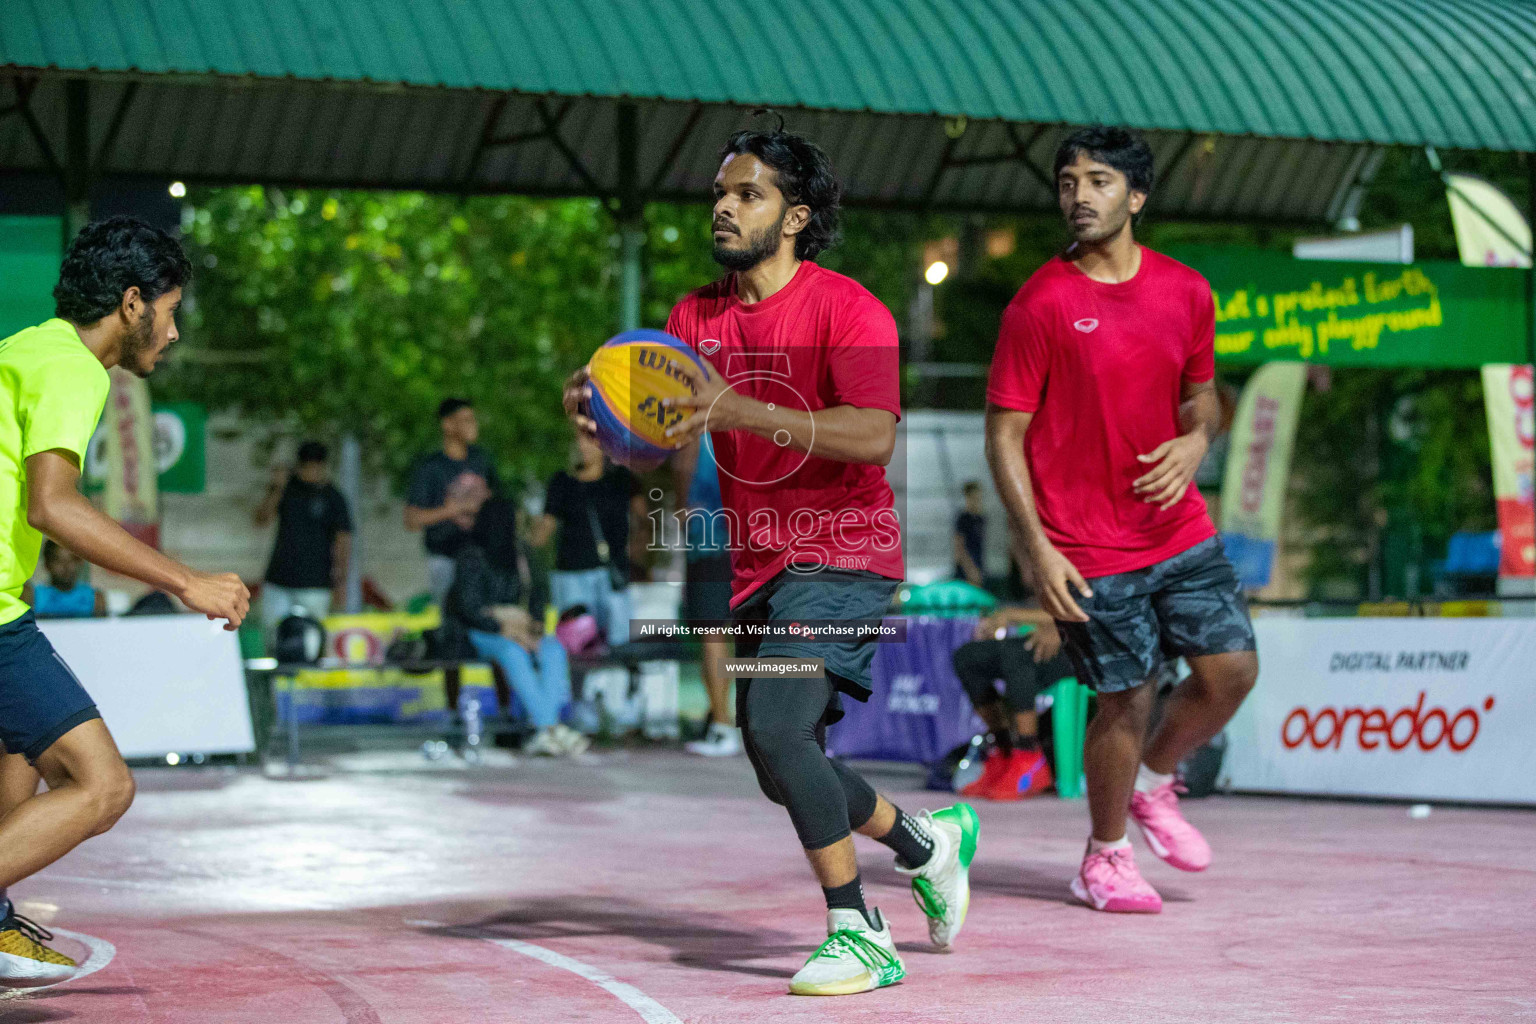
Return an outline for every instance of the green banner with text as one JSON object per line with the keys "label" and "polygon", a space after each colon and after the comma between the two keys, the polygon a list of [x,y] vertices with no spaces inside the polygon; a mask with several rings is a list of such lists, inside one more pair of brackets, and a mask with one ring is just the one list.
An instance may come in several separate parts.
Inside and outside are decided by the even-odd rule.
{"label": "green banner with text", "polygon": [[1467,367],[1525,361],[1527,321],[1524,269],[1466,267],[1458,263],[1430,261],[1407,265],[1300,260],[1279,252],[1244,248],[1188,247],[1168,250],[1168,255],[1200,271],[1211,282],[1216,308],[1216,358],[1226,364],[1255,364],[1275,360],[1296,360],[1340,366],[1379,367]]}

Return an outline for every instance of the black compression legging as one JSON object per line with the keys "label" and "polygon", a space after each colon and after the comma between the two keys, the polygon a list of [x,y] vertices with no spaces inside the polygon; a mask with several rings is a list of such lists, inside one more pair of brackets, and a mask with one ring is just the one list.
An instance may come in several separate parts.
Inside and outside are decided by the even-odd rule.
{"label": "black compression legging", "polygon": [[1000,700],[994,681],[1004,680],[1006,705],[1013,713],[1034,711],[1037,694],[1061,679],[1074,674],[1070,659],[1063,653],[1045,663],[1035,663],[1033,653],[1025,645],[1025,638],[972,641],[958,648],[953,655],[953,666],[974,706],[979,708]]}
{"label": "black compression legging", "polygon": [[804,849],[820,849],[840,841],[868,821],[875,811],[877,796],[872,787],[855,772],[826,756],[824,716],[835,692],[830,679],[737,680],[737,722],[742,730],[745,749],[765,796],[786,808]]}

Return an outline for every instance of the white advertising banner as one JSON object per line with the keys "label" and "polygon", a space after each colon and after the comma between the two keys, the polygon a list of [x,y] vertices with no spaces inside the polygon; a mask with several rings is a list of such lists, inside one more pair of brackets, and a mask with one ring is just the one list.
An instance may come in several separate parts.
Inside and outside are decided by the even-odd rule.
{"label": "white advertising banner", "polygon": [[1231,724],[1222,775],[1232,789],[1252,791],[1536,804],[1536,619],[1298,619],[1261,617],[1255,621],[1261,668],[1257,686]]}
{"label": "white advertising banner", "polygon": [[108,619],[42,620],[38,625],[92,696],[124,757],[157,757],[169,753],[241,753],[254,751],[255,744],[237,636],[202,616],[174,615]]}

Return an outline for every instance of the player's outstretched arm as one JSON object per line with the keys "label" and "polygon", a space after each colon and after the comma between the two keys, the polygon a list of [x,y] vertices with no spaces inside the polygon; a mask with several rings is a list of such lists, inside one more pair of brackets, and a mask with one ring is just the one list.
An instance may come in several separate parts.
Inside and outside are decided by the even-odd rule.
{"label": "player's outstretched arm", "polygon": [[213,619],[227,619],[226,629],[237,629],[249,609],[249,591],[234,573],[213,574],[196,571],[138,541],[112,519],[98,510],[78,491],[79,469],[71,452],[52,450],[34,454],[26,460],[29,524],[93,564],[174,595],[193,610]]}

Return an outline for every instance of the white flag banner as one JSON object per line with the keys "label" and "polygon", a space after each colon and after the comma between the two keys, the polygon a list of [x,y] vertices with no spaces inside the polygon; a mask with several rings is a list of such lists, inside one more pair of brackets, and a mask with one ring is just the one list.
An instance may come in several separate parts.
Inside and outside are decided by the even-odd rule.
{"label": "white flag banner", "polygon": [[1531,267],[1531,228],[1512,200],[1493,184],[1471,175],[1447,173],[1445,180],[1452,219],[1462,263],[1469,266],[1512,267]]}

